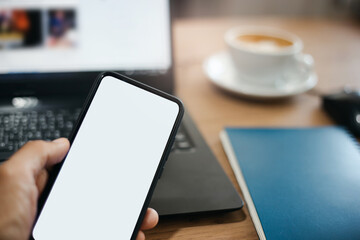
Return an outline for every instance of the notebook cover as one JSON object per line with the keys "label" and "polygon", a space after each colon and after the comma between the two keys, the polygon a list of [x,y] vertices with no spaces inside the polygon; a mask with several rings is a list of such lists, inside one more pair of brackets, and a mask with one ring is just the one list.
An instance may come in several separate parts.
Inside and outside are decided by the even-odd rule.
{"label": "notebook cover", "polygon": [[221,139],[225,150],[241,188],[260,239],[360,239],[360,157],[357,142],[341,127],[322,127],[320,128],[283,129],[256,129],[226,128],[221,134]]}

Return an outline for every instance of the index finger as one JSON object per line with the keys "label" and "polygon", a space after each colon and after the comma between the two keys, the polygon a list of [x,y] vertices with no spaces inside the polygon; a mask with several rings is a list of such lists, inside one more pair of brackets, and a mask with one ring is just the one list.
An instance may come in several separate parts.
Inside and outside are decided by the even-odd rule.
{"label": "index finger", "polygon": [[64,158],[68,151],[70,145],[68,139],[63,138],[50,142],[40,141],[40,140],[28,142],[5,163],[11,165],[12,164],[20,169],[24,169],[29,171],[34,175],[32,176],[37,176],[41,169],[48,167],[60,162]]}

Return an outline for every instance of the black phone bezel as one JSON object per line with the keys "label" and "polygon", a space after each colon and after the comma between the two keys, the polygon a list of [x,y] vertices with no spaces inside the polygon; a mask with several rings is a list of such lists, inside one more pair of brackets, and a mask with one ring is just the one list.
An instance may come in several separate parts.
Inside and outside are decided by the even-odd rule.
{"label": "black phone bezel", "polygon": [[[139,231],[144,218],[157,182],[166,161],[171,151],[172,144],[174,143],[176,133],[181,123],[182,118],[184,114],[184,107],[181,100],[167,93],[157,89],[115,72],[102,72],[96,79],[87,97],[78,119],[69,138],[70,144],[70,148],[83,121],[101,82],[105,77],[110,76],[142,89],[174,102],[178,105],[179,111],[165,148],[150,187],[131,237],[131,239],[135,239]],[[56,165],[49,174],[49,178],[44,190],[40,196],[38,202],[38,208],[36,218],[33,227],[34,228],[53,186],[64,162],[67,156],[66,155],[62,162]],[[34,240],[32,233],[31,234],[30,239]]]}

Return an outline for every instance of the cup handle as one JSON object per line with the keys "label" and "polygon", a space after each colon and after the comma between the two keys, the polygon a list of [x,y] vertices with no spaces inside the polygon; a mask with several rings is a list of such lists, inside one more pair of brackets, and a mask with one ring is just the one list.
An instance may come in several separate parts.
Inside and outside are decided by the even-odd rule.
{"label": "cup handle", "polygon": [[295,55],[292,59],[291,64],[288,68],[289,70],[284,72],[282,76],[276,83],[277,86],[293,86],[293,84],[299,84],[305,81],[307,81],[310,75],[314,69],[314,60],[312,56],[308,54],[305,54],[301,53],[297,55]]}
{"label": "cup handle", "polygon": [[305,54],[301,53],[296,56],[296,61],[298,65],[299,68],[298,69],[300,70],[301,74],[307,75],[314,70],[314,61],[313,57],[309,54]]}

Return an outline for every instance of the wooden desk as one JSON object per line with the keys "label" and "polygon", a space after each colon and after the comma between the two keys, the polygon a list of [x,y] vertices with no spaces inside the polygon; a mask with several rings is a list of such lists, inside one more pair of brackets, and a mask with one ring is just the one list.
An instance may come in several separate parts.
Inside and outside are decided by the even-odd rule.
{"label": "wooden desk", "polygon": [[[338,90],[347,85],[355,87],[360,89],[360,23],[344,20],[338,21],[326,19],[264,18],[252,18],[222,19],[181,20],[174,23],[174,30],[177,94],[183,101],[214,153],[239,192],[241,193],[219,140],[219,132],[226,126],[263,126],[298,127],[328,125],[333,124],[322,110],[320,98],[314,94],[309,93],[300,95],[289,100],[280,102],[260,102],[248,101],[235,96],[231,96],[219,90],[209,82],[202,70],[202,64],[205,59],[212,54],[225,49],[223,38],[225,31],[233,26],[262,25],[280,28],[290,31],[302,38],[305,47],[304,52],[313,55],[319,82],[315,90],[322,92],[329,92]],[[155,229],[147,232],[147,239],[258,239],[246,206],[241,210],[229,213],[163,218]]]}

